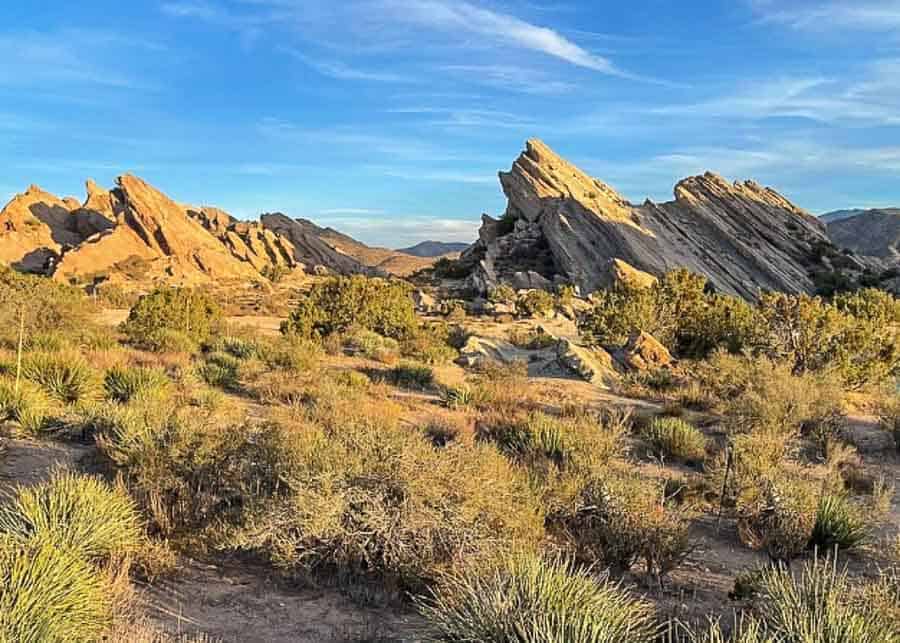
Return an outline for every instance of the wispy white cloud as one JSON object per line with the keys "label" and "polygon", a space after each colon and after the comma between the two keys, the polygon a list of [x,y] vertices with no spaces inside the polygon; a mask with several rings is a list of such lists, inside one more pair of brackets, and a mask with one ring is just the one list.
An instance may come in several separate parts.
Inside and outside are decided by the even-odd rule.
{"label": "wispy white cloud", "polygon": [[828,123],[842,123],[850,125],[900,125],[900,60],[874,61],[856,77],[847,79],[816,77],[784,78],[748,83],[727,94],[700,102],[650,108],[649,113],[699,118],[723,118],[749,120],[779,117],[793,117]]}
{"label": "wispy white cloud", "polygon": [[309,56],[294,48],[285,47],[281,50],[323,76],[339,80],[376,82],[391,83],[401,83],[416,82],[415,78],[388,71],[375,71],[355,68],[337,60],[322,60]]}
{"label": "wispy white cloud", "polygon": [[620,70],[608,59],[590,52],[553,29],[532,24],[512,15],[489,10],[461,0],[382,0],[381,5],[398,20],[420,24],[424,26],[460,35],[469,34],[491,39],[498,44],[534,51],[559,59],[574,65],[607,74],[622,76],[627,74]]}
{"label": "wispy white cloud", "polygon": [[482,109],[422,106],[390,108],[386,113],[410,116],[422,116],[427,118],[426,124],[430,126],[474,128],[529,129],[536,127],[537,123],[534,119],[503,111]]}
{"label": "wispy white cloud", "polygon": [[483,85],[504,90],[539,95],[564,94],[577,89],[575,84],[552,76],[542,71],[524,66],[517,66],[497,64],[452,64],[439,67],[440,71],[451,73],[459,79],[470,83]]}
{"label": "wispy white cloud", "polygon": [[751,4],[764,21],[783,24],[793,28],[811,31],[820,31],[853,30],[875,32],[891,32],[900,29],[900,0],[751,0]]}
{"label": "wispy white cloud", "polygon": [[498,180],[493,172],[478,173],[441,170],[390,168],[391,167],[372,166],[368,169],[385,176],[412,182],[447,183],[478,184],[496,184]]}

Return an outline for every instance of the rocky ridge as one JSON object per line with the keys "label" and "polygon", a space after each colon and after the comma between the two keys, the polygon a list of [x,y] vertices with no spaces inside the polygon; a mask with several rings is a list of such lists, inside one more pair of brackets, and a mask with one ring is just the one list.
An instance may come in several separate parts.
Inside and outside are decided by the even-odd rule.
{"label": "rocky ridge", "polygon": [[242,222],[215,208],[185,206],[174,201],[138,177],[124,174],[112,190],[103,190],[92,181],[87,182],[87,196],[83,204],[72,198],[61,199],[34,186],[14,198],[0,212],[0,261],[17,269],[78,283],[108,281],[151,283],[159,281],[187,285],[227,281],[265,281],[275,268],[286,270],[304,269],[309,272],[350,274],[370,272],[366,267],[343,255],[316,237],[290,234],[280,220],[273,220],[269,226],[262,222]]}
{"label": "rocky ridge", "polygon": [[650,278],[681,267],[706,276],[718,291],[753,299],[764,289],[795,293],[815,291],[814,270],[828,270],[815,247],[830,244],[824,224],[774,191],[754,182],[730,183],[712,173],[686,179],[675,185],[675,200],[660,204],[649,201],[634,206],[612,189],[560,157],[541,141],[531,140],[509,172],[500,173],[500,181],[509,205],[500,221],[484,215],[478,241],[463,254],[462,261],[471,266],[470,286],[483,294],[499,284],[520,282],[524,273],[532,284],[542,278],[547,284],[572,283],[585,294],[614,283],[624,264]]}
{"label": "rocky ridge", "polygon": [[875,259],[886,268],[900,266],[900,209],[874,209],[856,211],[855,215],[829,222],[827,227],[829,236],[836,245],[850,250],[857,254]]}

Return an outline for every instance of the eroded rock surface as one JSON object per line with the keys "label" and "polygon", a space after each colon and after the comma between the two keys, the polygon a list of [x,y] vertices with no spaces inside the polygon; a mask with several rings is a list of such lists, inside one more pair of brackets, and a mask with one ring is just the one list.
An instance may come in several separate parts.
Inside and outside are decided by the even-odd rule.
{"label": "eroded rock surface", "polygon": [[585,294],[613,284],[623,264],[644,281],[678,267],[706,276],[718,291],[753,299],[764,289],[793,293],[812,292],[815,287],[809,273],[818,260],[814,251],[815,245],[828,242],[823,224],[772,190],[751,181],[733,184],[712,173],[685,179],[675,187],[675,201],[659,204],[650,201],[634,206],[607,185],[579,170],[538,140],[531,140],[510,171],[500,174],[501,185],[508,199],[508,209],[500,221],[484,216],[479,241],[462,256],[473,267],[469,285],[482,293],[502,282],[510,282],[516,273],[532,270],[551,282],[564,280],[575,285]]}

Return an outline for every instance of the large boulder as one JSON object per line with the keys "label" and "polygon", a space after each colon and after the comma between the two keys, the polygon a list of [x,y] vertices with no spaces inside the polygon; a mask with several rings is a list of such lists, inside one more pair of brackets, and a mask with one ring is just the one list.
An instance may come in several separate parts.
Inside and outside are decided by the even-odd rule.
{"label": "large boulder", "polygon": [[561,366],[585,381],[604,388],[609,388],[620,380],[620,376],[616,370],[612,356],[606,351],[602,349],[590,349],[576,344],[566,339],[560,339],[557,344],[556,352],[558,361]]}

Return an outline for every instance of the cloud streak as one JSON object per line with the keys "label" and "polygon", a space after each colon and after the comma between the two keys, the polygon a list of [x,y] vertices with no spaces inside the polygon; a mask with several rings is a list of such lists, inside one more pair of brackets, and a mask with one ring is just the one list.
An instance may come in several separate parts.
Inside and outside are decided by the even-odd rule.
{"label": "cloud streak", "polygon": [[844,0],[793,2],[782,0],[755,0],[750,3],[766,22],[782,24],[798,30],[816,31],[851,30],[874,32],[890,32],[900,30],[900,0]]}

